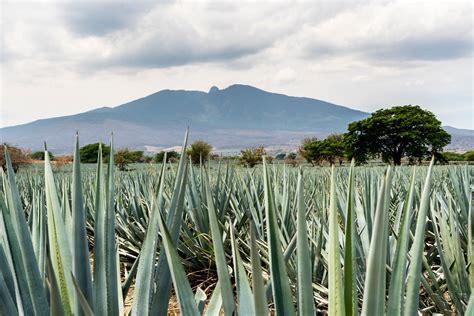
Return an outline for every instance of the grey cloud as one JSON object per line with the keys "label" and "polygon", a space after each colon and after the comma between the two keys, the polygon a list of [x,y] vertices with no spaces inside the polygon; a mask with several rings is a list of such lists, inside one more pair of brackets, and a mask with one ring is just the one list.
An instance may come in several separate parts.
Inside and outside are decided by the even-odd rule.
{"label": "grey cloud", "polygon": [[118,2],[107,1],[103,2],[78,2],[61,4],[60,9],[62,13],[63,19],[67,27],[73,32],[82,36],[103,36],[109,33],[129,27],[135,23],[140,16],[147,13],[153,6],[152,2],[143,2],[139,1],[129,2],[116,1]]}
{"label": "grey cloud", "polygon": [[319,56],[332,56],[355,55],[362,59],[380,61],[410,62],[411,61],[434,61],[456,59],[470,56],[473,52],[472,47],[472,39],[465,37],[449,37],[433,35],[434,36],[414,37],[397,40],[396,38],[389,42],[385,41],[380,41],[376,38],[366,41],[361,42],[355,41],[343,46],[333,45],[325,43],[311,43],[306,52],[307,58],[313,58]]}

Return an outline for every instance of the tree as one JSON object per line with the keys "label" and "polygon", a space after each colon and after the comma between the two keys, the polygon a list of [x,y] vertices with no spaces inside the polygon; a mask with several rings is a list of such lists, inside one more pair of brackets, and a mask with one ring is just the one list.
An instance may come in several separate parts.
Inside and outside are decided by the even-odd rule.
{"label": "tree", "polygon": [[162,152],[157,153],[154,159],[156,163],[162,163],[164,158],[165,152],[167,157],[167,162],[168,162],[179,159],[180,156],[178,152],[174,151],[170,151],[166,152],[164,151],[160,151]]}
{"label": "tree", "polygon": [[474,150],[473,150],[466,152],[464,155],[464,159],[467,161],[474,161]]}
{"label": "tree", "polygon": [[347,150],[346,145],[344,141],[343,135],[338,134],[329,135],[325,140],[312,139],[312,141],[307,141],[303,148],[305,159],[309,162],[318,164],[324,161],[334,164],[338,160],[341,165],[344,158],[345,160],[347,154]]}
{"label": "tree", "polygon": [[0,165],[5,171],[6,169],[5,147],[6,148],[10,157],[11,163],[14,171],[17,172],[20,167],[27,165],[31,163],[31,161],[29,157],[30,156],[28,152],[22,149],[9,145],[5,144],[2,146],[0,146]]}
{"label": "tree", "polygon": [[313,159],[312,154],[309,150],[311,144],[315,144],[314,143],[319,140],[315,137],[306,137],[308,138],[304,138],[301,144],[298,149],[298,152],[302,158],[303,157],[308,163],[313,163]]}
{"label": "tree", "polygon": [[320,145],[320,149],[321,159],[328,161],[330,164],[334,164],[338,160],[341,166],[342,162],[346,157],[347,150],[343,135],[339,134],[332,134],[322,141]]}
{"label": "tree", "polygon": [[[30,157],[31,159],[44,161],[45,155],[44,156],[45,151],[37,151],[33,153],[32,153]],[[49,151],[48,151],[50,159],[54,159],[54,155]]]}
{"label": "tree", "polygon": [[[84,146],[80,148],[80,154],[81,162],[84,163],[97,163],[98,153],[99,147],[99,143],[92,143],[94,144],[89,144]],[[107,161],[110,151],[110,147],[103,144],[102,145],[102,153],[104,161]]]}
{"label": "tree", "polygon": [[198,163],[202,160],[203,161],[207,160],[211,151],[212,151],[212,146],[208,143],[202,140],[197,140],[192,144],[186,153],[190,156],[193,163]]}
{"label": "tree", "polygon": [[400,165],[403,157],[420,161],[424,157],[438,153],[442,151],[443,147],[450,143],[451,136],[441,128],[441,123],[433,113],[422,109],[418,106],[404,105],[376,111],[368,118],[358,121],[349,124],[348,131],[344,136],[345,141],[349,148],[350,152],[350,156],[355,158],[358,163],[364,162],[373,157],[379,157],[385,162],[391,162],[396,165]]}
{"label": "tree", "polygon": [[285,163],[294,167],[297,166],[298,163],[297,158],[297,154],[294,152],[292,152],[288,154],[285,160]]}
{"label": "tree", "polygon": [[249,148],[242,150],[241,151],[240,161],[247,166],[251,168],[255,166],[257,164],[262,161],[262,157],[266,155],[266,152],[263,146],[258,146],[260,147]]}
{"label": "tree", "polygon": [[276,160],[284,160],[286,156],[286,154],[282,152],[283,153],[278,153],[275,157]]}
{"label": "tree", "polygon": [[143,161],[144,153],[143,151],[131,151],[126,148],[122,148],[124,149],[119,149],[114,155],[114,161],[117,166],[120,170],[125,170],[130,163],[142,162]]}

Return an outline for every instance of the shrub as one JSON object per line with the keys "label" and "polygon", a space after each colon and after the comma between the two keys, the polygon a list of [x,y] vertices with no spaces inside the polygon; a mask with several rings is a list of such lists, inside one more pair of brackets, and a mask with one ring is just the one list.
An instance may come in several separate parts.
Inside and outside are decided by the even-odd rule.
{"label": "shrub", "polygon": [[464,159],[467,161],[474,161],[474,150],[473,150],[466,152],[464,155]]}
{"label": "shrub", "polygon": [[240,159],[242,163],[251,168],[255,166],[257,164],[262,161],[262,157],[266,155],[266,152],[263,146],[259,146],[259,147],[252,148],[248,148],[241,151],[241,154]]}

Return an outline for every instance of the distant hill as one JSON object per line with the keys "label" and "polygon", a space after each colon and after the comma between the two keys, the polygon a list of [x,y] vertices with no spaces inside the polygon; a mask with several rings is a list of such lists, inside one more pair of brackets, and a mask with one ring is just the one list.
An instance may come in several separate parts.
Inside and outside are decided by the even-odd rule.
{"label": "distant hill", "polygon": [[218,149],[224,150],[262,144],[270,146],[293,146],[305,136],[315,135],[324,136],[330,133],[345,131],[349,122],[367,117],[367,113],[315,99],[300,97],[293,97],[281,94],[267,92],[251,86],[237,84],[221,90],[213,86],[209,92],[177,90],[164,90],[128,103],[112,108],[105,107],[79,114],[40,120],[26,124],[0,129],[0,136],[2,141],[33,149],[40,149],[45,140],[53,152],[71,152],[75,131],[79,131],[82,144],[99,141],[108,141],[110,134],[113,130],[116,146],[136,148],[148,146],[161,147],[170,147],[181,143],[185,128],[189,126],[192,139],[202,138],[208,141]]}
{"label": "distant hill", "polygon": [[470,149],[474,149],[474,130],[466,129],[460,129],[449,126],[442,126],[452,136],[451,143],[446,148],[446,150],[449,150],[463,152]]}
{"label": "distant hill", "polygon": [[[181,144],[185,129],[190,126],[190,140],[203,139],[211,143],[219,152],[228,153],[237,152],[240,148],[248,146],[264,145],[272,149],[294,149],[304,137],[311,136],[323,137],[331,133],[345,132],[349,123],[369,116],[369,113],[311,98],[295,97],[269,92],[247,85],[236,84],[221,90],[214,86],[208,92],[177,90],[164,90],[116,107],[104,107],[74,115],[39,120],[26,124],[0,129],[0,137],[1,141],[32,149],[41,149],[45,140],[50,150],[60,154],[72,151],[74,135],[78,130],[82,144],[100,141],[108,142],[112,131],[116,147],[139,148],[157,150]],[[473,148],[473,131],[445,127],[453,136],[453,149]]]}

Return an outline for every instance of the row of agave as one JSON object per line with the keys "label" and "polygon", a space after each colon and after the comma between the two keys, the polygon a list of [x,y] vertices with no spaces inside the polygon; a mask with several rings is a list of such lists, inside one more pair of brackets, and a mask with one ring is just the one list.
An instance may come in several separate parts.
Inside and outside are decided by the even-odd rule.
{"label": "row of agave", "polygon": [[[134,286],[131,315],[167,315],[172,287],[182,315],[233,315],[265,315],[273,312],[279,315],[309,315],[326,312],[332,315],[414,315],[420,312],[474,314],[474,242],[474,219],[472,179],[474,170],[466,166],[442,167],[392,168],[364,167],[334,168],[298,169],[264,163],[260,169],[247,169],[218,165],[192,165],[184,154],[177,165],[162,164],[158,169],[115,173],[113,158],[105,165],[100,152],[96,171],[81,171],[77,136],[72,175],[68,173],[53,174],[47,154],[43,172],[13,172],[7,155],[7,171],[3,173],[0,206],[0,315],[120,315],[125,313],[124,300]],[[201,270],[217,279],[212,291],[196,287]],[[186,132],[183,148],[188,144]],[[92,270],[90,244],[93,256]]]}

